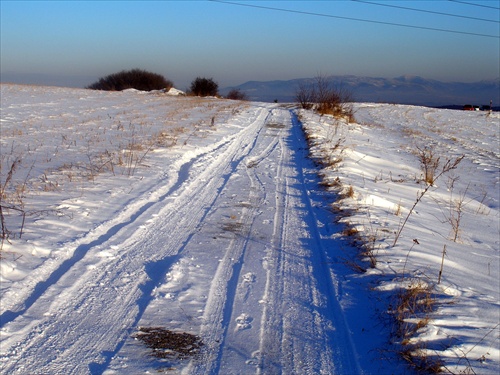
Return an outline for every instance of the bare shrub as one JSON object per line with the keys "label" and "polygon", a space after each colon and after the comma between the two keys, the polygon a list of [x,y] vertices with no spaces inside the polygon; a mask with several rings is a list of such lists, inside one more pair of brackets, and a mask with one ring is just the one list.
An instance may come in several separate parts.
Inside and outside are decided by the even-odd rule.
{"label": "bare shrub", "polygon": [[191,95],[204,97],[207,96],[218,96],[218,84],[211,78],[206,78],[198,77],[192,81],[189,92]]}
{"label": "bare shrub", "polygon": [[236,100],[248,100],[248,96],[245,93],[238,89],[233,89],[229,91],[229,92],[226,96],[227,99]]}
{"label": "bare shrub", "polygon": [[109,75],[100,79],[96,82],[86,87],[89,89],[111,91],[120,91],[131,88],[143,91],[160,90],[164,89],[167,90],[174,86],[172,82],[161,75],[138,69],[134,69],[127,71],[123,71]]}
{"label": "bare shrub", "polygon": [[301,83],[296,91],[295,96],[296,100],[302,108],[307,109],[313,108],[322,115],[331,115],[335,117],[346,117],[348,121],[352,121],[354,117],[354,113],[352,105],[353,99],[352,93],[343,86],[334,87],[331,81],[328,77],[322,75],[318,75],[312,84]]}
{"label": "bare shrub", "polygon": [[328,114],[335,116],[342,116],[340,102],[341,99],[339,94],[331,85],[330,81],[324,76],[317,76],[315,79],[315,95],[316,109],[321,115]]}
{"label": "bare shrub", "polygon": [[312,85],[301,82],[298,87],[295,93],[295,98],[296,102],[300,105],[300,107],[307,110],[312,109],[315,99],[315,95],[314,86]]}

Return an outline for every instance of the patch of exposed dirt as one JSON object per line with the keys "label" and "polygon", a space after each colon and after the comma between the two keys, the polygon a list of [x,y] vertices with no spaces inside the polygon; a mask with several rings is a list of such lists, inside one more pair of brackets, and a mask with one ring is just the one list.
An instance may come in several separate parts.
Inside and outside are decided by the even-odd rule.
{"label": "patch of exposed dirt", "polygon": [[160,327],[139,327],[138,332],[133,336],[142,341],[146,346],[152,350],[152,356],[164,359],[183,359],[194,356],[198,353],[203,345],[201,338],[195,335],[184,332],[176,332]]}

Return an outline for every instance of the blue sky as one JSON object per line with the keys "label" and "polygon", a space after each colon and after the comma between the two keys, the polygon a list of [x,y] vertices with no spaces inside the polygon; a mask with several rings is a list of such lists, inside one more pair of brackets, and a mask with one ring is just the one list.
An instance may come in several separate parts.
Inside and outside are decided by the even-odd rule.
{"label": "blue sky", "polygon": [[[100,77],[126,69],[139,68],[161,74],[173,81],[178,88],[185,89],[196,76],[212,77],[223,87],[240,84],[250,80],[268,80],[313,77],[319,74],[395,77],[403,75],[416,75],[437,80],[469,82],[500,77],[500,4],[499,0],[481,1],[470,0],[464,1],[437,0],[427,1],[355,1],[341,0],[319,1],[232,1],[246,6],[208,1],[16,1],[1,0],[0,47],[2,81],[11,81],[20,77],[33,83],[54,84],[81,87],[92,83]],[[456,33],[391,25],[395,23],[419,27],[459,31],[464,33]],[[430,12],[444,13],[481,19],[460,18]],[[261,7],[286,9],[294,12],[265,9]],[[398,7],[417,9],[422,11],[403,9]]]}

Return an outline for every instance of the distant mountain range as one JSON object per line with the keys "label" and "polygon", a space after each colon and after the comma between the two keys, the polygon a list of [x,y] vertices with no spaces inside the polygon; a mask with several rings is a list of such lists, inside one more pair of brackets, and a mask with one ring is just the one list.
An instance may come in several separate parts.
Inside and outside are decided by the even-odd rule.
{"label": "distant mountain range", "polygon": [[[350,91],[356,102],[377,102],[421,105],[439,107],[446,107],[461,106],[465,104],[478,105],[489,105],[491,99],[494,106],[500,105],[500,78],[470,83],[453,82],[447,83],[415,76],[404,76],[393,78],[378,78],[347,75],[343,76],[328,76],[334,87],[341,87]],[[314,82],[313,78],[302,79],[266,81],[250,81],[237,86],[225,88],[219,91],[224,95],[232,89],[238,89],[246,94],[250,100],[269,102],[277,100],[281,102],[295,102],[295,93],[300,84],[305,84]]]}

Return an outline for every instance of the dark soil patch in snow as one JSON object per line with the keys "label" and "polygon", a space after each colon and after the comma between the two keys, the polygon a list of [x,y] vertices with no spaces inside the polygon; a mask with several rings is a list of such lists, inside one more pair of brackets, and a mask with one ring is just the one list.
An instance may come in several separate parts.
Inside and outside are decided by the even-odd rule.
{"label": "dark soil patch in snow", "polygon": [[274,129],[280,129],[285,128],[285,125],[284,124],[274,123],[268,123],[267,122],[266,127]]}
{"label": "dark soil patch in snow", "polygon": [[243,223],[234,221],[236,222],[232,222],[224,223],[222,225],[222,230],[235,233],[241,232],[243,227]]}
{"label": "dark soil patch in snow", "polygon": [[140,327],[138,332],[135,337],[142,341],[146,346],[152,350],[152,355],[155,357],[165,359],[184,359],[195,355],[199,352],[200,348],[204,345],[200,337],[184,332],[175,332],[159,327]]}

